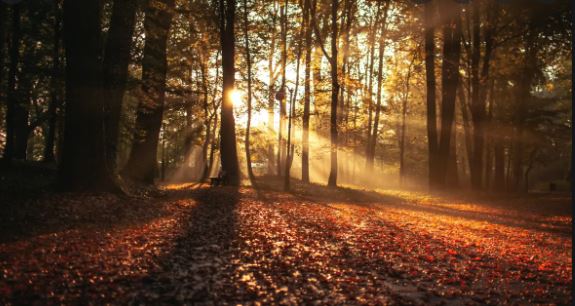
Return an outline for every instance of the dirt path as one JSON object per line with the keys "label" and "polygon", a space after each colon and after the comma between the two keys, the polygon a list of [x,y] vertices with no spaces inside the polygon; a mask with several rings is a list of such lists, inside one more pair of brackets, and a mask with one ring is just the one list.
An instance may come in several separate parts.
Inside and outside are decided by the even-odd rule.
{"label": "dirt path", "polygon": [[[0,243],[0,304],[144,303],[148,304],[205,302],[211,304],[263,303],[300,304],[464,304],[571,303],[571,229],[568,209],[547,209],[557,203],[538,209],[536,205],[526,205],[446,200],[413,193],[389,192],[364,192],[347,189],[333,191],[320,187],[297,191],[291,194],[266,189],[256,190],[249,188],[178,188],[172,187],[166,198],[147,203],[160,211],[120,225],[77,227]],[[121,220],[132,218],[129,213]]]}

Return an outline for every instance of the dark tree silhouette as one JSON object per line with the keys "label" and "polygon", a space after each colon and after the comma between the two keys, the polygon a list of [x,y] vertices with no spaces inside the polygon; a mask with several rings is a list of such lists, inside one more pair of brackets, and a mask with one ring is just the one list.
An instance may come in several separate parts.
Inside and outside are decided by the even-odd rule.
{"label": "dark tree silhouette", "polygon": [[151,1],[146,9],[146,14],[144,25],[146,36],[146,41],[142,66],[142,96],[137,110],[136,129],[129,159],[122,173],[133,180],[148,184],[152,184],[157,174],[157,150],[164,108],[167,69],[166,48],[169,32],[172,21],[175,0],[165,0],[160,2]]}
{"label": "dark tree silhouette", "polygon": [[234,77],[235,73],[235,39],[234,28],[236,4],[235,0],[220,0],[219,6],[220,30],[220,34],[222,53],[223,87],[221,113],[220,140],[220,152],[222,169],[225,173],[226,177],[226,183],[232,185],[238,185],[240,179],[236,142],[235,121],[233,111],[232,93],[234,89],[235,83]]}
{"label": "dark tree silhouette", "polygon": [[66,106],[65,129],[60,172],[60,184],[63,188],[73,190],[115,190],[115,185],[105,159],[105,141],[103,126],[104,115],[101,91],[101,82],[102,68],[100,57],[102,51],[100,17],[100,1],[94,0],[85,1],[65,0],[63,8],[64,36],[66,55]]}

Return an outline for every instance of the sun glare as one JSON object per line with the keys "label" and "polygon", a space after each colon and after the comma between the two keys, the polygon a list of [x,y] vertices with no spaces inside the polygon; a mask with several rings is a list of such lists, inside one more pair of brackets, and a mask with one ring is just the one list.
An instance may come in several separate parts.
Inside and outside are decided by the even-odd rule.
{"label": "sun glare", "polygon": [[232,102],[235,107],[242,105],[244,96],[244,93],[241,91],[237,89],[233,89],[231,93],[230,92]]}

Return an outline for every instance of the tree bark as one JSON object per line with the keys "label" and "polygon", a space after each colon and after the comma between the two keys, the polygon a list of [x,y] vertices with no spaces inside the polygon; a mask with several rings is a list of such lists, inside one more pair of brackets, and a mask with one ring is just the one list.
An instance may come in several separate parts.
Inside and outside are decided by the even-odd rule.
{"label": "tree bark", "polygon": [[230,185],[239,185],[240,179],[236,143],[235,123],[233,111],[233,104],[231,98],[232,91],[234,90],[235,60],[235,40],[234,27],[236,4],[235,0],[220,0],[220,32],[222,52],[223,88],[221,114],[220,141],[220,154],[222,169],[226,174],[226,183]]}
{"label": "tree bark", "polygon": [[428,1],[425,5],[424,10],[424,39],[426,80],[426,115],[427,127],[428,149],[428,173],[429,187],[432,189],[436,188],[438,181],[438,171],[437,156],[438,146],[436,112],[436,94],[435,59],[435,43],[434,38],[435,28],[434,23],[435,19],[435,8],[432,1]]}
{"label": "tree bark", "polygon": [[200,61],[201,76],[202,80],[203,98],[204,125],[205,132],[205,136],[204,141],[202,147],[202,157],[204,165],[201,177],[200,178],[200,182],[204,181],[208,178],[209,174],[210,166],[208,162],[208,150],[211,139],[212,134],[211,127],[211,116],[209,110],[209,104],[208,83],[206,74],[207,66],[205,62],[206,58],[201,58]]}
{"label": "tree bark", "polygon": [[331,9],[331,76],[332,80],[331,99],[330,133],[330,172],[328,180],[328,187],[337,187],[337,179],[338,163],[337,159],[338,141],[337,115],[339,87],[338,74],[338,52],[337,48],[338,34],[337,16],[338,6],[338,0],[332,0]]}
{"label": "tree bark", "polygon": [[383,63],[385,47],[385,38],[386,32],[385,28],[390,4],[390,1],[386,1],[385,5],[383,18],[380,24],[376,26],[381,27],[381,32],[379,38],[378,68],[377,77],[377,95],[376,100],[375,115],[373,124],[372,133],[368,142],[369,148],[367,156],[367,166],[368,170],[373,170],[375,155],[378,139],[379,122],[382,104],[382,96],[383,74]]}
{"label": "tree bark", "polygon": [[166,47],[174,9],[174,0],[150,1],[146,9],[144,25],[146,39],[142,64],[142,96],[136,112],[136,129],[128,161],[123,171],[124,175],[135,181],[145,184],[153,184],[155,178],[158,173],[157,162],[157,152],[164,107],[167,68]]}
{"label": "tree bark", "polygon": [[303,7],[305,34],[305,65],[304,88],[304,102],[302,124],[302,181],[309,184],[309,125],[310,115],[311,81],[311,60],[312,38],[311,11],[311,0],[304,0],[304,9]]}
{"label": "tree bark", "polygon": [[[5,20],[7,19],[7,6],[4,2],[0,2],[0,92],[2,92],[0,95],[0,104],[5,103],[4,96],[7,88],[4,87],[4,78],[5,52],[4,52],[6,44],[7,38],[6,40],[7,33],[6,28],[6,24]],[[5,119],[6,126],[8,122],[8,117],[4,117]],[[0,113],[2,116],[8,115]],[[6,156],[5,151],[2,155]]]}
{"label": "tree bark", "polygon": [[61,73],[60,51],[61,33],[61,20],[60,7],[57,0],[54,4],[54,25],[53,29],[54,33],[53,39],[52,60],[52,73],[50,82],[51,84],[51,96],[48,109],[48,122],[45,140],[43,159],[46,162],[55,162],[55,156],[54,151],[57,117],[57,112],[61,105],[60,99]]}
{"label": "tree bark", "polygon": [[12,6],[11,13],[11,32],[9,46],[8,86],[7,91],[6,129],[6,143],[3,157],[7,160],[10,160],[15,157],[18,158],[16,155],[16,141],[15,137],[16,131],[16,118],[19,112],[21,114],[21,107],[18,102],[17,93],[17,78],[18,66],[20,55],[19,50],[21,41],[20,18],[21,4],[16,4]]}
{"label": "tree bark", "polygon": [[247,98],[247,119],[245,141],[246,159],[248,176],[253,185],[255,181],[254,173],[253,173],[251,160],[250,141],[250,129],[251,125],[252,105],[252,71],[251,56],[249,40],[248,9],[247,0],[243,0],[244,8],[244,26],[245,48],[246,53],[247,73],[247,91],[248,89]]}
{"label": "tree bark", "polygon": [[287,46],[287,34],[288,30],[287,17],[287,12],[288,0],[287,0],[280,6],[281,16],[280,24],[281,46],[281,85],[280,89],[284,94],[284,98],[279,99],[280,121],[278,133],[278,145],[277,168],[278,175],[282,177],[287,155],[287,148],[283,133],[285,129],[285,124],[287,116],[286,105],[285,101],[286,83]]}
{"label": "tree bark", "polygon": [[106,134],[106,154],[108,163],[110,168],[116,171],[116,164],[121,117],[122,104],[127,82],[131,51],[133,34],[135,29],[136,13],[138,5],[138,1],[126,0],[115,0],[113,4],[110,26],[104,56],[103,65],[106,120],[105,124]]}
{"label": "tree bark", "polygon": [[62,159],[59,175],[59,183],[64,189],[71,190],[100,191],[117,191],[116,186],[109,170],[106,165],[103,123],[104,118],[101,88],[102,67],[100,57],[102,50],[100,20],[100,0],[86,0],[81,2],[74,0],[65,0],[63,8],[64,38],[66,54],[66,100],[64,141],[62,151]]}
{"label": "tree bark", "polygon": [[478,190],[482,189],[483,173],[484,130],[485,116],[485,103],[480,98],[480,92],[483,91],[481,81],[479,75],[479,69],[481,54],[480,25],[480,6],[478,1],[474,1],[472,5],[472,39],[471,62],[471,85],[472,90],[471,103],[471,109],[473,128],[473,146],[472,157],[470,165],[471,185],[474,190]]}
{"label": "tree bark", "polygon": [[273,175],[276,169],[275,164],[276,166],[275,158],[273,133],[275,124],[274,120],[275,114],[274,110],[275,102],[275,91],[276,73],[274,65],[274,60],[276,40],[276,4],[274,0],[273,4],[274,10],[271,17],[272,21],[270,36],[270,51],[268,57],[269,84],[268,85],[268,132],[270,136],[268,146],[268,165],[267,169],[268,175]]}
{"label": "tree bark", "polygon": [[443,26],[443,37],[444,41],[442,71],[442,94],[441,117],[441,131],[438,149],[438,186],[442,188],[446,188],[447,171],[448,161],[450,157],[452,130],[454,119],[456,91],[459,79],[459,64],[461,47],[460,42],[461,37],[460,22],[460,10],[456,3],[446,3],[442,10],[445,15],[445,23]]}

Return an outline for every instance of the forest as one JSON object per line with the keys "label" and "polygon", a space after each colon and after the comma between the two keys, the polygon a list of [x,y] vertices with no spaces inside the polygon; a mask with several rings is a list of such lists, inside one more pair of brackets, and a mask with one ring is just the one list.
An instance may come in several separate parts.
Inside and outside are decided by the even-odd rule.
{"label": "forest", "polygon": [[572,304],[572,77],[573,3],[564,0],[0,0],[0,274],[0,304],[210,304],[431,305]]}

